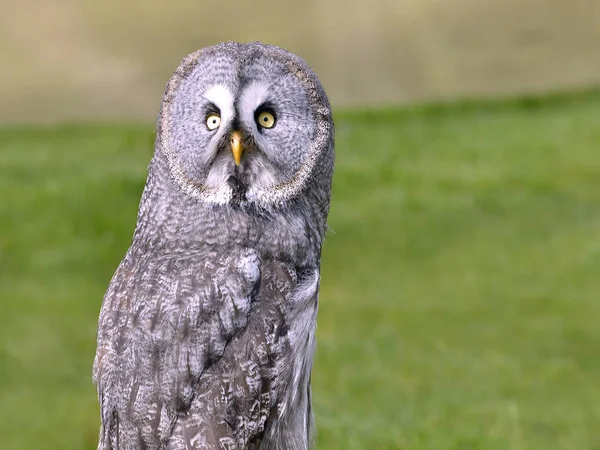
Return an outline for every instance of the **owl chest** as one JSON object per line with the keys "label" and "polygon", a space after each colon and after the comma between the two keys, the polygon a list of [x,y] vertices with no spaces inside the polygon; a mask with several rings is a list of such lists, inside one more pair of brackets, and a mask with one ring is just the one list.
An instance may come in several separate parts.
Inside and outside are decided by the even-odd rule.
{"label": "owl chest", "polygon": [[289,262],[298,267],[316,267],[320,252],[320,240],[318,234],[304,217],[300,216],[281,215],[276,217],[260,218],[242,214],[233,214],[226,217],[214,218],[209,226],[209,232],[201,235],[205,245],[210,247],[216,244],[224,251],[233,247],[240,247],[253,249],[257,251],[263,261],[276,260]]}
{"label": "owl chest", "polygon": [[260,233],[260,238],[256,244],[256,248],[265,260],[272,259],[291,262],[297,267],[313,266],[317,263],[318,249],[315,244],[315,240],[309,232],[308,227],[300,226],[295,226],[292,224],[267,224]]}

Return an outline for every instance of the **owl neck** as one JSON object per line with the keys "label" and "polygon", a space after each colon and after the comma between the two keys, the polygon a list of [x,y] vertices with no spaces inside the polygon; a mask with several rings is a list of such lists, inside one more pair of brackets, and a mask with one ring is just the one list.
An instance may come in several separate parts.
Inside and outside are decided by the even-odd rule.
{"label": "owl neck", "polygon": [[148,178],[140,204],[133,248],[142,248],[146,251],[166,253],[184,250],[213,251],[225,251],[233,246],[247,247],[257,249],[263,257],[289,261],[298,266],[318,266],[325,226],[325,217],[322,212],[323,205],[307,196],[299,200],[291,207],[271,213],[235,208],[228,205],[208,205],[184,193],[176,183],[171,175],[165,159],[158,151],[150,164]]}

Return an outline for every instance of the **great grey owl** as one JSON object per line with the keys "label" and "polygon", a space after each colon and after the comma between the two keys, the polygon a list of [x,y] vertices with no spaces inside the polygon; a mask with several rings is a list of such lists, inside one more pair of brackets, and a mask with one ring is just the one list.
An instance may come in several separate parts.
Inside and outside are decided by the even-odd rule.
{"label": "great grey owl", "polygon": [[321,251],[329,208],[334,157],[333,121],[329,102],[319,80],[302,59],[278,47],[254,43],[242,44],[230,42],[203,49],[186,57],[167,84],[158,119],[155,152],[149,167],[132,243],[110,283],[100,311],[94,373],[100,406],[101,428],[98,448],[102,450],[135,450],[232,449],[293,450],[309,448],[313,431],[310,378],[315,341]]}

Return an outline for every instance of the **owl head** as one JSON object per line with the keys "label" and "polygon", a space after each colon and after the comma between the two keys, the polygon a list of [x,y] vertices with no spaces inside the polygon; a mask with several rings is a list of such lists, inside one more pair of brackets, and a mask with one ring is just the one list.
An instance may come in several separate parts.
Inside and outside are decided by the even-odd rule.
{"label": "owl head", "polygon": [[284,207],[307,191],[321,192],[320,198],[329,198],[334,155],[333,122],[329,102],[320,82],[302,59],[280,48],[259,43],[242,44],[230,42],[202,49],[185,58],[168,83],[163,100],[158,122],[157,151],[166,157],[170,173],[182,191],[204,203],[244,208],[248,206],[269,209]]}

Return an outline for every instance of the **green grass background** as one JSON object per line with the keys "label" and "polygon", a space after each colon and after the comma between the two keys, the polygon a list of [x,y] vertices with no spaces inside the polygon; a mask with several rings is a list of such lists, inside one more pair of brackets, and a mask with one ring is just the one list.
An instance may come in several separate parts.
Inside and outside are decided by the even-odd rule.
{"label": "green grass background", "polygon": [[[314,400],[319,431],[318,449],[543,449],[588,450],[600,448],[600,91],[551,98],[432,106],[398,110],[336,112],[337,158],[329,234],[324,248],[317,356],[313,376]],[[97,316],[105,288],[130,241],[155,133],[150,125],[100,125],[0,128],[0,450],[45,449],[78,450],[95,448],[99,419],[91,374]]]}

